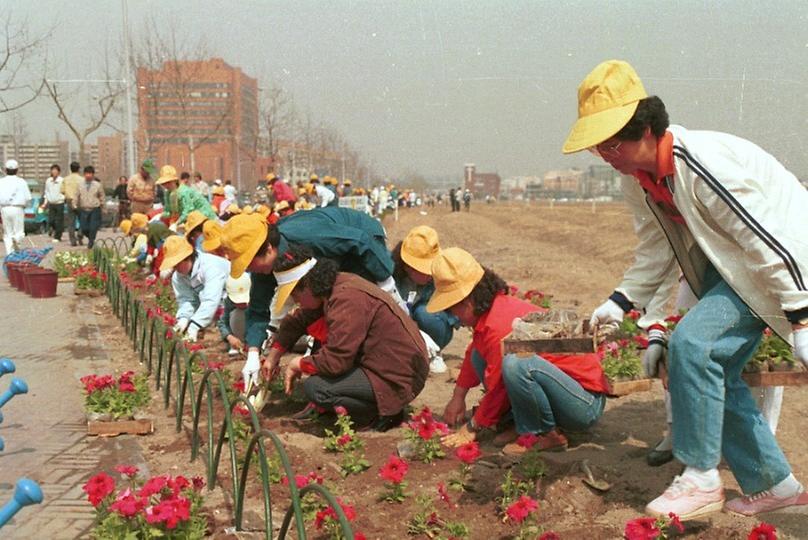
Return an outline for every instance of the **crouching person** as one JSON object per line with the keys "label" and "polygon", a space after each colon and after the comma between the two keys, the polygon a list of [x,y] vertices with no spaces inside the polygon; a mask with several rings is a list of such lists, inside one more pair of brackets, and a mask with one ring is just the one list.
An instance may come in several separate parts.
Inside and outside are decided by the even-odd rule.
{"label": "crouching person", "polygon": [[[443,438],[448,446],[459,446],[476,439],[478,433],[485,429],[493,429],[510,409],[513,415],[517,434],[534,436],[534,445],[543,450],[564,450],[568,441],[559,428],[578,431],[587,429],[599,420],[604,408],[607,385],[597,354],[564,355],[560,354],[532,355],[527,357],[510,354],[503,357],[503,340],[511,332],[513,320],[543,308],[508,295],[508,285],[492,271],[484,268],[468,253],[459,248],[448,248],[438,255],[431,268],[436,290],[426,308],[435,313],[447,309],[464,325],[473,329],[472,341],[467,352],[451,399],[444,412],[445,422],[455,425],[465,421],[466,410],[465,399],[468,390],[482,382],[486,391],[473,416],[456,432]],[[513,442],[503,448],[504,454],[517,455],[525,452],[525,447]]]}
{"label": "crouching person", "polygon": [[400,424],[404,416],[403,410],[423,389],[429,371],[427,351],[416,324],[404,312],[388,293],[359,276],[338,271],[337,263],[328,259],[315,259],[308,250],[300,249],[279,259],[274,272],[278,285],[277,295],[281,305],[290,295],[300,308],[283,319],[271,351],[263,365],[263,377],[268,380],[277,372],[282,353],[289,350],[317,319],[324,318],[327,334],[321,348],[309,356],[296,358],[288,364],[285,374],[285,390],[290,393],[296,380],[304,373],[310,375],[303,384],[305,395],[317,406],[331,410],[339,406],[345,407],[358,426],[380,431],[385,431]]}
{"label": "crouching person", "polygon": [[228,345],[228,356],[237,356],[243,352],[246,329],[246,311],[249,303],[250,285],[250,274],[245,272],[241,277],[237,278],[228,277],[226,283],[226,295],[224,299],[224,311],[217,323],[223,342]]}
{"label": "crouching person", "polygon": [[172,285],[178,307],[176,316],[177,322],[174,329],[177,333],[184,334],[189,341],[196,341],[200,330],[211,324],[222,301],[226,283],[230,270],[230,263],[226,259],[213,255],[196,251],[193,247],[183,236],[174,235],[167,238],[163,246],[164,255],[160,268],[161,272],[173,270]]}

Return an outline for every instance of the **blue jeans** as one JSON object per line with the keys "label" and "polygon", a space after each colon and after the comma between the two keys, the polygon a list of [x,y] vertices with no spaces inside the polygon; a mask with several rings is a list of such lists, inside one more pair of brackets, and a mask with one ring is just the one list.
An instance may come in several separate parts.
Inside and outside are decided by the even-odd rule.
{"label": "blue jeans", "polygon": [[791,469],[767,423],[758,409],[747,385],[741,378],[742,369],[758,348],[765,325],[712,268],[706,275],[705,294],[680,322],[671,337],[669,345],[669,386],[673,416],[673,454],[683,464],[704,470],[717,467],[723,455],[744,493],[750,494],[769,489],[787,477]]}
{"label": "blue jeans", "polygon": [[452,338],[454,329],[453,317],[448,313],[444,312],[430,313],[426,311],[426,303],[416,305],[412,310],[411,316],[419,328],[431,337],[436,344],[442,349],[448,345]]}

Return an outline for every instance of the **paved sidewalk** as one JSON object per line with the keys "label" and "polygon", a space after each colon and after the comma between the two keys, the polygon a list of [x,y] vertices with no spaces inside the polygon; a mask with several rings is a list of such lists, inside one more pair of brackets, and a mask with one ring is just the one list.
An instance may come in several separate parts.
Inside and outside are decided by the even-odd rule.
{"label": "paved sidewalk", "polygon": [[[0,378],[0,392],[7,388],[12,375],[25,379],[30,393],[14,397],[2,410],[4,421],[0,426],[0,433],[5,443],[5,451],[0,453],[0,506],[11,498],[14,484],[19,477],[25,476],[40,483],[45,497],[43,504],[22,509],[15,519],[0,532],[1,538],[27,538],[69,539],[87,537],[94,518],[94,512],[81,488],[88,478],[101,469],[109,471],[118,463],[143,463],[137,439],[130,436],[107,438],[87,437],[80,377],[86,374],[111,372],[110,354],[98,329],[98,318],[91,306],[98,301],[73,295],[71,283],[59,284],[58,297],[51,299],[33,299],[11,287],[0,272],[0,325],[3,337],[0,343],[0,356],[10,357],[17,366],[17,373]],[[64,242],[56,249],[66,249]]]}

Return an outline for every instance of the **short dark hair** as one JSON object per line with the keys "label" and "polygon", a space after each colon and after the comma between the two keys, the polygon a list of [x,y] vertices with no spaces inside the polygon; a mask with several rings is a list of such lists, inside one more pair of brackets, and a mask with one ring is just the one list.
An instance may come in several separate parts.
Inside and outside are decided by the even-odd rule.
{"label": "short dark hair", "polygon": [[472,300],[474,315],[481,316],[490,310],[497,295],[507,293],[509,289],[507,283],[494,272],[483,266],[484,274],[482,278],[473,289],[469,296]]}
{"label": "short dark hair", "polygon": [[94,174],[95,172],[95,170],[93,166],[89,165],[87,166],[85,166],[83,171],[86,175],[86,173],[90,173]]}
{"label": "short dark hair", "polygon": [[202,176],[200,172],[195,172],[194,174],[194,178],[202,179]]}
{"label": "short dark hair", "polygon": [[190,179],[190,173],[183,171],[180,176],[180,178],[181,180]]}
{"label": "short dark hair", "polygon": [[70,163],[70,169],[72,173],[75,173],[79,171],[80,167],[80,166],[79,162],[75,161],[74,161]]}
{"label": "short dark hair", "polygon": [[17,174],[18,170],[19,169],[13,169],[7,168],[6,170],[6,174],[10,176],[13,176]]}
{"label": "short dark hair", "polygon": [[276,250],[280,243],[280,233],[276,226],[272,224],[268,224],[267,236],[264,242],[255,255],[260,256],[264,255],[270,245]]}
{"label": "short dark hair", "polygon": [[[313,268],[302,278],[298,284],[309,290],[315,297],[326,298],[330,296],[339,271],[339,266],[336,261],[326,258],[319,258]],[[284,271],[295,267],[315,256],[310,248],[299,244],[290,244],[289,249],[278,260],[275,265],[274,271]]]}
{"label": "short dark hair", "polygon": [[51,170],[55,168],[57,171],[61,172],[61,169],[59,165],[57,164],[52,164],[51,166]]}
{"label": "short dark hair", "polygon": [[669,126],[669,117],[663,102],[658,96],[651,96],[640,101],[634,114],[628,122],[614,137],[619,140],[628,140],[635,141],[641,139],[646,128],[649,127],[654,136],[658,138],[662,137]]}
{"label": "short dark hair", "polygon": [[403,260],[401,256],[401,252],[403,241],[399,241],[391,250],[391,256],[394,263],[394,267],[392,275],[395,281],[399,281],[407,276],[406,270],[407,264]]}

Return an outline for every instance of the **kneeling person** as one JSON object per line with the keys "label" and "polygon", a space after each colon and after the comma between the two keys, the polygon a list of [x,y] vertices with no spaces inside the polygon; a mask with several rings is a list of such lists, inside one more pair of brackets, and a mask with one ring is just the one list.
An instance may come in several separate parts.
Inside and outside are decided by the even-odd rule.
{"label": "kneeling person", "polygon": [[196,341],[200,330],[211,324],[222,301],[228,275],[230,271],[230,264],[226,259],[206,253],[199,253],[183,236],[173,235],[166,240],[163,247],[164,257],[160,268],[161,272],[173,270],[172,285],[178,307],[176,316],[177,320],[174,330],[179,333],[184,333],[190,341]]}
{"label": "kneeling person", "polygon": [[309,356],[296,358],[288,364],[285,375],[286,392],[290,393],[295,382],[303,373],[310,374],[302,386],[309,400],[323,408],[345,407],[357,424],[381,431],[396,427],[403,419],[403,410],[423,389],[429,371],[427,351],[416,324],[400,308],[387,292],[357,275],[339,272],[337,263],[328,259],[317,260],[306,250],[297,250],[277,262],[274,273],[279,285],[277,293],[280,301],[291,295],[299,308],[282,321],[271,352],[264,363],[263,375],[268,380],[278,368],[281,355],[292,347],[314,321],[324,316],[327,334],[323,347]]}

